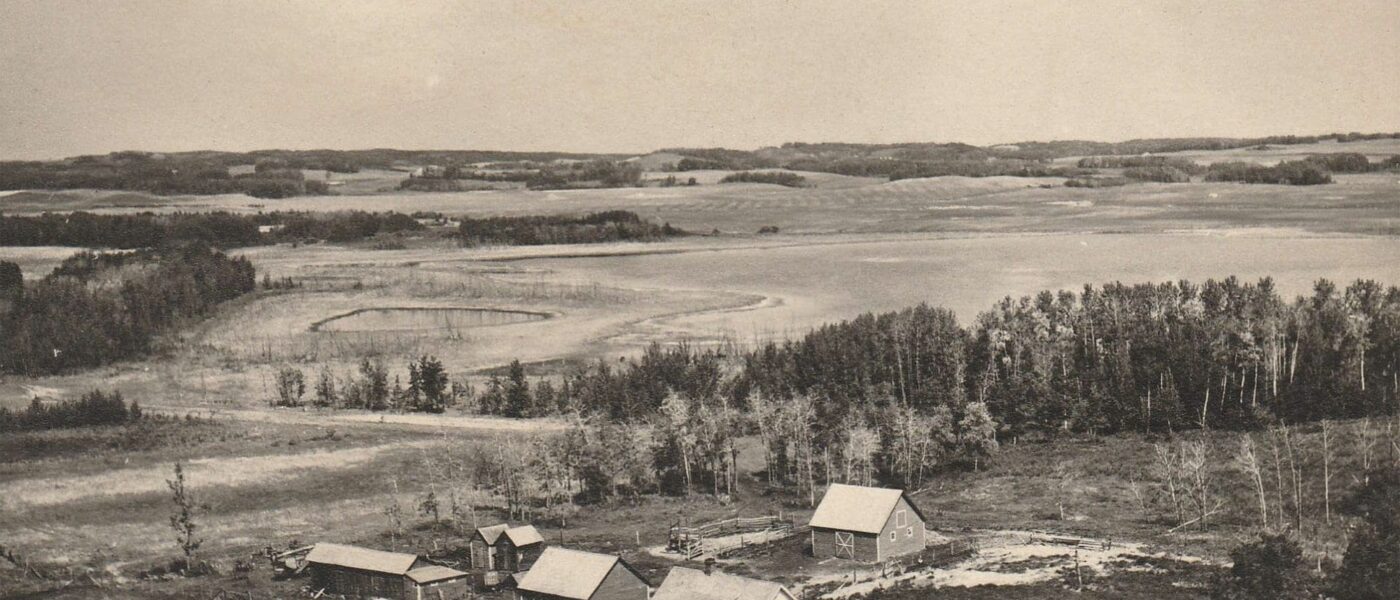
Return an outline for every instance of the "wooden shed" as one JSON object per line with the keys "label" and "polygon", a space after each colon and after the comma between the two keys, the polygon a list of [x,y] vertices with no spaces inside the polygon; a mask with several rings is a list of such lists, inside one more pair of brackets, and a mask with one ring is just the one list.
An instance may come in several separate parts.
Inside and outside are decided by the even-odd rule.
{"label": "wooden shed", "polygon": [[544,538],[533,526],[525,525],[508,529],[498,538],[497,543],[498,570],[513,572],[525,571],[531,568],[543,551],[545,546]]}
{"label": "wooden shed", "polygon": [[838,484],[831,484],[810,521],[812,550],[816,558],[834,557],[866,562],[880,562],[899,556],[922,551],[926,547],[925,517],[902,490]]}
{"label": "wooden shed", "polygon": [[466,599],[470,596],[469,580],[470,574],[446,567],[433,565],[410,570],[405,575],[406,594],[405,598],[409,600],[441,600]]}
{"label": "wooden shed", "polygon": [[523,600],[648,600],[650,588],[646,580],[620,557],[555,547],[549,547],[544,550],[531,569],[518,578],[517,597]]}
{"label": "wooden shed", "polygon": [[488,571],[518,572],[529,569],[545,548],[544,538],[533,526],[527,525],[511,527],[505,524],[499,524],[477,529],[469,543],[469,549],[472,567]]}
{"label": "wooden shed", "polygon": [[668,573],[666,578],[652,595],[652,600],[795,600],[795,596],[780,584],[766,581],[722,573],[708,566],[703,571],[684,567],[674,567]]}
{"label": "wooden shed", "polygon": [[406,574],[415,569],[430,566],[417,555],[375,550],[339,544],[319,543],[306,555],[306,564],[311,573],[313,588],[324,589],[327,593],[343,595],[354,598],[375,598],[404,599],[409,598]]}
{"label": "wooden shed", "polygon": [[504,523],[487,527],[478,528],[469,542],[470,562],[472,568],[490,571],[497,570],[497,560],[498,552],[497,543],[500,537],[510,527]]}

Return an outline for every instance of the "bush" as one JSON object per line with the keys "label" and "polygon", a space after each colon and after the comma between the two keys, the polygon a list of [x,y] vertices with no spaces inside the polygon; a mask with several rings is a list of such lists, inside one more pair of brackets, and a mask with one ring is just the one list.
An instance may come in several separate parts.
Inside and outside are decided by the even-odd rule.
{"label": "bush", "polygon": [[1343,512],[1361,520],[1349,544],[1340,570],[1334,579],[1333,592],[1339,600],[1381,600],[1394,597],[1395,592],[1400,589],[1400,471],[1393,469],[1381,469],[1367,474],[1366,483],[1351,494],[1342,505]]}
{"label": "bush", "polygon": [[1230,555],[1234,563],[1221,585],[1216,588],[1213,597],[1225,600],[1301,600],[1316,597],[1317,580],[1310,576],[1302,558],[1301,550],[1296,542],[1283,535],[1275,534],[1265,534],[1257,541],[1238,546]]}

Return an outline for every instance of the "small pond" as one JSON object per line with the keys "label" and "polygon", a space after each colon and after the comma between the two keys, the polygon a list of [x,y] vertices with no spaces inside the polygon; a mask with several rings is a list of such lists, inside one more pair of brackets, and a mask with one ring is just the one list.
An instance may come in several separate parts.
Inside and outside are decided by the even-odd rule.
{"label": "small pond", "polygon": [[340,332],[389,332],[450,331],[544,320],[551,315],[537,312],[481,308],[391,308],[360,309],[317,322],[311,326],[311,331]]}

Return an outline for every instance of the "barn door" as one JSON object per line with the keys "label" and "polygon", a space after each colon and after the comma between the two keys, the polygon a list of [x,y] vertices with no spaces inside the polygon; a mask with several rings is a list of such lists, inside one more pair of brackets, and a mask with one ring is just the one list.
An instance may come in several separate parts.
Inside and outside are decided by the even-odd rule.
{"label": "barn door", "polygon": [[854,550],[855,546],[853,533],[836,531],[835,534],[835,556],[855,559]]}

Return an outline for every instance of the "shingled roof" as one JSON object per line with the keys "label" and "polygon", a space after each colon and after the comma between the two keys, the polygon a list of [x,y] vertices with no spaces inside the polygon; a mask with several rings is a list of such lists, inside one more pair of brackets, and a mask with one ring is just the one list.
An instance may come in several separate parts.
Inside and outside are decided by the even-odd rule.
{"label": "shingled roof", "polygon": [[781,584],[761,580],[731,575],[715,571],[707,574],[702,571],[683,567],[673,567],[650,600],[783,600],[793,598]]}
{"label": "shingled roof", "polygon": [[481,536],[487,545],[494,545],[502,533],[506,532],[510,527],[506,524],[498,524],[493,526],[478,528],[476,534]]}
{"label": "shingled roof", "polygon": [[587,600],[592,596],[616,564],[620,563],[631,570],[619,557],[615,556],[548,546],[530,570],[519,580],[518,589],[531,592],[575,600]]}
{"label": "shingled roof", "polygon": [[[809,523],[810,527],[879,534],[901,498],[905,496],[903,490],[838,484],[831,484]],[[910,500],[909,505],[922,517],[916,505]]]}
{"label": "shingled roof", "polygon": [[543,542],[544,539],[537,529],[530,525],[523,525],[506,530],[504,534],[511,542],[515,547],[522,547]]}
{"label": "shingled roof", "polygon": [[455,579],[468,576],[471,574],[447,567],[435,565],[422,567],[408,571],[405,575],[417,584],[426,584],[441,581]]}
{"label": "shingled roof", "polygon": [[319,543],[307,554],[306,562],[312,564],[324,564],[397,575],[405,575],[419,559],[417,555],[376,550],[347,545],[328,543]]}

